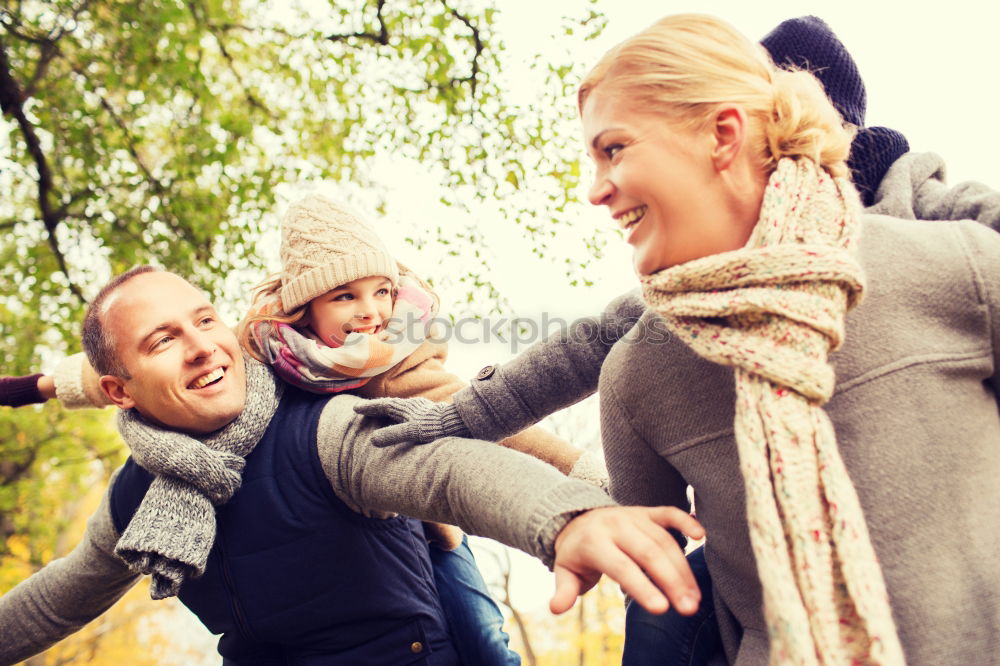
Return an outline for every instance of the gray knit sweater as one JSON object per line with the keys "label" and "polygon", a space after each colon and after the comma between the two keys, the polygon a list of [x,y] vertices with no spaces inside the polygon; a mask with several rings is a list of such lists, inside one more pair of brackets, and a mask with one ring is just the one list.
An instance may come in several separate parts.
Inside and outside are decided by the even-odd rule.
{"label": "gray knit sweater", "polygon": [[[835,395],[825,408],[833,423],[844,462],[857,491],[884,575],[904,651],[909,665],[1000,664],[1000,421],[996,394],[1000,348],[1000,234],[971,222],[920,222],[868,215],[863,222],[860,259],[869,279],[863,303],[848,314],[846,343],[831,358],[838,379]],[[658,317],[650,311],[609,353],[600,375],[602,434],[613,496],[622,503],[687,505],[686,486],[694,488],[699,518],[707,531],[706,558],[712,578],[716,609],[728,661],[743,666],[767,663],[768,643],[756,563],[749,540],[743,484],[733,433],[735,392],[732,369],[703,360],[675,338],[662,335]]]}
{"label": "gray knit sweater", "polygon": [[[451,438],[426,446],[405,448],[374,448],[367,441],[378,422],[357,415],[352,408],[361,398],[342,394],[329,400],[319,423],[317,445],[320,460],[335,494],[355,511],[375,516],[396,513],[458,525],[469,533],[489,537],[525,551],[550,564],[554,557],[554,538],[566,523],[581,510],[614,504],[608,496],[590,484],[565,477],[553,467],[516,451],[474,440]],[[113,526],[107,496],[90,520],[82,542],[66,557],[56,560],[0,598],[0,664],[13,664],[41,651],[100,615],[139,580],[113,553],[119,535]]]}

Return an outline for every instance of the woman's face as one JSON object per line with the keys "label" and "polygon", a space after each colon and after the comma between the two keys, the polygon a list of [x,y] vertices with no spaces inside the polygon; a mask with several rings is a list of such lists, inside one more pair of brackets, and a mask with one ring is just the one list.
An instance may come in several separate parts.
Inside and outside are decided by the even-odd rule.
{"label": "woman's face", "polygon": [[598,86],[587,98],[582,110],[583,132],[588,151],[596,165],[595,179],[588,195],[591,204],[608,206],[612,217],[625,232],[627,242],[634,247],[634,267],[639,274],[648,275],[671,266],[709,255],[740,248],[745,244],[750,230],[735,211],[730,190],[718,171],[713,155],[717,139],[712,129],[697,131],[679,127],[662,116],[636,109],[625,91],[605,90]]}

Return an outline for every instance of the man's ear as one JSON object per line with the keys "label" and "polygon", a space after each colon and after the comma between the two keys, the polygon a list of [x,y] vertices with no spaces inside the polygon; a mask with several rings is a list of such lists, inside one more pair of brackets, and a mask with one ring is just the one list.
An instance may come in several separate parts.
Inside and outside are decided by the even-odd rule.
{"label": "man's ear", "polygon": [[717,170],[721,172],[729,168],[740,154],[745,146],[749,127],[747,114],[740,105],[723,105],[717,108],[712,123],[713,139],[712,160]]}
{"label": "man's ear", "polygon": [[98,380],[102,391],[105,393],[112,403],[123,409],[129,409],[135,406],[135,402],[125,384],[124,380],[118,377],[111,375],[103,375]]}

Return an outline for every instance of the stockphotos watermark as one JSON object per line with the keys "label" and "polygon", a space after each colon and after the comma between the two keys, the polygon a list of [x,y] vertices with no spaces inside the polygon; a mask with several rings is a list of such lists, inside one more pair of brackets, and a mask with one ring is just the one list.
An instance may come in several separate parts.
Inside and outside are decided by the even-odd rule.
{"label": "stockphotos watermark", "polygon": [[[477,344],[507,344],[512,353],[516,353],[540,341],[557,337],[575,343],[611,345],[623,339],[627,342],[665,343],[671,335],[664,321],[657,317],[650,318],[633,332],[638,318],[607,315],[599,317],[570,320],[543,312],[538,318],[520,317],[481,318],[469,317],[453,319],[442,317],[422,318],[409,314],[404,317],[397,316],[387,321],[382,333],[384,342],[418,344],[426,340],[442,343]],[[362,337],[349,336],[345,345],[363,341]]]}

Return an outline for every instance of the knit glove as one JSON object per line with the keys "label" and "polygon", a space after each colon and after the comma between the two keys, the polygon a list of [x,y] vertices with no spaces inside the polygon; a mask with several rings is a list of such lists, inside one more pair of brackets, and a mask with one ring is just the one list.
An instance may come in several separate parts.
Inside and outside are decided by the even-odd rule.
{"label": "knit glove", "polygon": [[370,442],[377,447],[384,447],[403,443],[426,444],[444,437],[467,437],[471,434],[452,403],[437,403],[425,398],[419,397],[410,399],[396,398],[379,398],[357,404],[354,408],[356,412],[365,416],[393,421],[398,424],[383,427],[373,432]]}
{"label": "knit glove", "polygon": [[0,405],[14,407],[20,407],[26,405],[46,402],[46,398],[42,396],[37,387],[38,381],[42,374],[35,374],[28,376],[22,376],[0,377]]}

